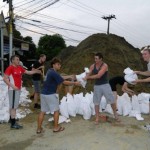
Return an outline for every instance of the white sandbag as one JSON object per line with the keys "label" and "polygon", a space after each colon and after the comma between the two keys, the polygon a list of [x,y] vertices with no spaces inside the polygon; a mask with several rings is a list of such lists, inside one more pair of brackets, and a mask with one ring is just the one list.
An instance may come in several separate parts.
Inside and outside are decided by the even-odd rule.
{"label": "white sandbag", "polygon": [[86,76],[86,72],[85,72],[83,73],[82,73],[78,75],[76,75],[76,78],[78,82],[81,82],[79,83],[83,86],[82,87],[86,88],[85,87],[87,83],[87,81],[82,79]]}
{"label": "white sandbag", "polygon": [[150,108],[149,109],[150,106],[149,105],[150,101],[149,103],[150,95],[149,93],[141,93],[139,94],[138,95],[138,101],[140,105],[140,107],[141,113],[145,114],[149,114]]}
{"label": "white sandbag", "polygon": [[86,121],[87,120],[91,118],[91,111],[90,104],[88,103],[86,98],[84,96],[82,100],[83,104],[83,117]]}
{"label": "white sandbag", "polygon": [[110,114],[113,114],[113,112],[112,108],[110,104],[107,104],[106,108],[105,108],[104,112],[106,112]]}
{"label": "white sandbag", "polygon": [[140,106],[140,110],[142,114],[149,114],[150,113],[149,110],[150,112],[149,103],[143,102],[139,104]]}
{"label": "white sandbag", "polygon": [[68,107],[66,100],[68,98],[64,96],[60,102],[61,102],[59,106],[61,115],[67,118],[69,118]]}
{"label": "white sandbag", "polygon": [[132,71],[129,67],[124,70],[125,76],[124,77],[127,82],[131,84],[136,84],[132,82],[138,79],[137,73],[136,75],[133,70]]}
{"label": "white sandbag", "polygon": [[76,115],[76,102],[75,104],[74,99],[72,95],[68,93],[67,96],[67,102],[68,112],[70,116],[75,117]]}
{"label": "white sandbag", "polygon": [[129,115],[129,114],[132,109],[132,105],[129,95],[126,93],[125,92],[122,96],[122,104],[123,116],[125,116]]}
{"label": "white sandbag", "polygon": [[[71,120],[66,118],[66,117],[60,115],[59,118],[58,124],[65,122],[67,123],[71,122]],[[52,117],[47,120],[50,122],[54,120],[55,119]]]}
{"label": "white sandbag", "polygon": [[137,84],[132,82],[138,79],[138,78],[137,74],[133,73],[135,74],[128,74],[124,76],[125,80],[129,83],[134,85]]}
{"label": "white sandbag", "polygon": [[138,111],[134,110],[131,110],[130,114],[129,112],[129,117],[134,117],[139,121],[140,121],[144,120],[143,116],[142,118],[141,115]]}
{"label": "white sandbag", "polygon": [[150,94],[148,93],[141,93],[139,94],[138,95],[138,99],[139,103],[142,102],[148,102],[149,104]]}
{"label": "white sandbag", "polygon": [[133,74],[135,72],[128,67],[125,69],[124,68],[124,73],[127,74]]}
{"label": "white sandbag", "polygon": [[117,99],[117,107],[118,111],[116,112],[120,115],[123,115],[123,100],[122,96],[119,96],[118,94]]}
{"label": "white sandbag", "polygon": [[91,109],[91,114],[94,115],[95,115],[95,106],[93,102],[93,93],[86,93],[85,96],[85,98]]}
{"label": "white sandbag", "polygon": [[2,110],[3,106],[3,100],[0,100],[0,110]]}
{"label": "white sandbag", "polygon": [[136,119],[139,121],[143,121],[144,119],[145,118],[141,117],[141,114],[136,114]]}
{"label": "white sandbag", "polygon": [[84,70],[86,71],[78,75],[76,75],[76,77],[77,81],[81,83],[79,84],[83,85],[81,86],[85,88],[85,87],[87,83],[88,82],[82,79],[85,78],[86,74],[89,73],[89,69],[85,67]]}
{"label": "white sandbag", "polygon": [[129,114],[129,117],[136,117],[136,114],[139,114],[139,112],[135,110],[131,110]]}
{"label": "white sandbag", "polygon": [[141,113],[140,105],[138,101],[138,99],[136,95],[132,96],[132,109],[138,111],[136,112]]}
{"label": "white sandbag", "polygon": [[74,96],[74,100],[76,104],[76,114],[83,115],[83,99],[82,101],[83,97],[83,93],[79,93],[81,94],[75,94]]}

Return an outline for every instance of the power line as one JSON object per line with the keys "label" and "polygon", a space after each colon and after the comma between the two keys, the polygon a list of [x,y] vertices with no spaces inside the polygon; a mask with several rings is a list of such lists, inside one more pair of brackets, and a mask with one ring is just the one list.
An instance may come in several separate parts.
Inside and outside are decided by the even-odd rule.
{"label": "power line", "polygon": [[[103,30],[97,29],[92,27],[88,27],[83,25],[78,24],[65,20],[57,18],[43,14],[39,13],[36,13],[37,16],[42,17],[42,20],[44,18],[56,20],[60,22],[63,22],[67,24],[79,27],[84,28],[91,29],[97,31],[106,32]],[[22,11],[32,12],[33,11],[29,10],[26,9]],[[22,15],[21,17],[23,17]],[[25,18],[25,17],[24,16],[24,18]]]}
{"label": "power line", "polygon": [[[43,35],[48,35],[40,32],[39,32],[31,30],[21,26],[17,25],[15,25],[27,31],[31,32],[45,36]],[[64,38],[65,41],[69,41],[77,43],[81,42],[81,41],[70,39],[66,39]]]}

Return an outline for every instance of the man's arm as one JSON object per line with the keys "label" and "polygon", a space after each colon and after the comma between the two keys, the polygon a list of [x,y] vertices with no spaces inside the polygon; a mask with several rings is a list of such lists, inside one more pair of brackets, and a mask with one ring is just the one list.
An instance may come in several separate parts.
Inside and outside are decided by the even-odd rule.
{"label": "man's arm", "polygon": [[122,91],[129,94],[130,95],[134,95],[135,92],[129,88],[128,87],[128,83],[126,82],[125,81],[122,87]]}
{"label": "man's arm", "polygon": [[71,85],[80,86],[81,85],[80,82],[76,81],[68,81],[64,80],[63,83],[63,84],[67,85]]}
{"label": "man's arm", "polygon": [[41,74],[41,71],[36,69],[30,71],[26,70],[24,73],[29,75],[36,74],[36,73]]}
{"label": "man's arm", "polygon": [[135,83],[139,83],[150,82],[150,76],[149,78],[143,79],[139,79],[133,82]]}
{"label": "man's arm", "polygon": [[69,80],[75,80],[75,78],[76,80],[75,75],[62,75],[61,77],[65,80],[69,79],[67,80],[71,79]]}
{"label": "man's arm", "polygon": [[150,76],[150,71],[134,71],[135,73],[141,75],[146,76]]}

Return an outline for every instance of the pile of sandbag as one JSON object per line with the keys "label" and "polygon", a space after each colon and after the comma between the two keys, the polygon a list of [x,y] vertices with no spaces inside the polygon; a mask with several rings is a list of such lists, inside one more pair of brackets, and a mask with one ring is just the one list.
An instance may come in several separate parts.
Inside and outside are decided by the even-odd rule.
{"label": "pile of sandbag", "polygon": [[[60,105],[60,111],[61,115],[67,118],[69,118],[69,116],[75,117],[77,114],[82,115],[85,120],[90,119],[92,115],[95,115],[95,112],[93,100],[93,94],[92,92],[90,93],[86,93],[84,97],[83,93],[71,95],[72,94],[68,94],[62,98]],[[148,114],[149,112],[149,102],[150,94],[144,93],[142,93],[137,96],[135,95],[131,97],[126,93],[125,92],[122,96],[118,96],[117,105],[118,110],[118,114],[124,116],[134,117],[138,120],[144,120],[141,116],[141,114]],[[100,103],[100,108],[99,112],[106,112],[110,114],[113,114],[113,111],[110,104],[107,104],[105,97],[102,97],[102,99]]]}
{"label": "pile of sandbag", "polygon": [[[9,106],[8,91],[8,87],[4,82],[2,76],[0,76],[0,123],[7,122],[8,122],[10,117],[9,112]],[[19,107],[21,108],[17,109],[16,120],[17,118],[21,119],[19,118],[24,118],[27,114],[31,113],[31,110],[27,107],[29,107],[29,103],[31,103],[31,101],[28,97],[29,93],[26,89],[27,88],[23,88],[21,89],[20,102],[19,100],[20,106],[22,106],[24,107]]]}

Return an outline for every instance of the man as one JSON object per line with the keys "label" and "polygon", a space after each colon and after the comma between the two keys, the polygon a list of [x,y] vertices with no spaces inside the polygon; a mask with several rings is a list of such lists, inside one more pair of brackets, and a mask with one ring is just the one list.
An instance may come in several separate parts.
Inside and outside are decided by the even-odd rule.
{"label": "man", "polygon": [[110,86],[108,82],[107,76],[108,72],[108,66],[107,64],[103,62],[103,55],[101,53],[97,53],[96,55],[95,53],[95,63],[90,66],[90,71],[88,75],[83,79],[87,80],[91,79],[95,80],[94,90],[93,101],[95,105],[95,110],[96,116],[95,123],[96,125],[99,124],[99,107],[102,96],[104,95],[107,101],[107,103],[111,104],[116,121],[120,121],[116,112],[116,108],[114,96]]}
{"label": "man", "polygon": [[135,73],[141,75],[146,76],[150,76],[150,49],[146,49],[142,50],[142,56],[144,60],[144,61],[148,62],[147,67],[147,71],[135,71]]}
{"label": "man", "polygon": [[[34,88],[34,108],[40,109],[40,105],[38,104],[38,100],[41,87],[41,81],[42,75],[40,74],[34,74],[32,77]],[[32,70],[37,69],[42,71],[43,74],[44,72],[44,65],[43,65],[46,60],[46,55],[42,54],[41,53],[39,60],[34,63],[32,67]]]}
{"label": "man", "polygon": [[56,92],[58,88],[61,83],[68,85],[80,85],[80,83],[79,82],[69,81],[64,80],[57,72],[61,67],[61,61],[57,58],[53,58],[51,62],[51,68],[47,71],[45,79],[43,84],[43,88],[41,92],[41,111],[38,117],[38,123],[37,134],[39,134],[43,132],[42,124],[44,117],[45,113],[49,111],[52,112],[54,112],[54,125],[53,132],[59,132],[64,130],[64,127],[62,127],[58,125],[59,117],[59,100],[57,95]]}
{"label": "man", "polygon": [[40,70],[28,71],[23,68],[20,64],[19,56],[15,55],[11,57],[11,65],[5,70],[4,77],[4,81],[8,86],[9,103],[10,112],[10,116],[11,128],[14,129],[20,129],[24,127],[16,123],[15,116],[16,118],[16,109],[18,108],[20,96],[20,91],[22,84],[22,75],[23,73],[31,75],[35,73],[39,73],[40,75],[41,71]]}

